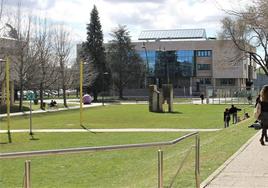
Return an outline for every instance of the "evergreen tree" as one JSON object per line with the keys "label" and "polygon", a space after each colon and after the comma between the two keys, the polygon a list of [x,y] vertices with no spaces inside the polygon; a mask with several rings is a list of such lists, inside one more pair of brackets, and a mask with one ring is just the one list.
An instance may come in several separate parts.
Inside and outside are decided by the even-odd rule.
{"label": "evergreen tree", "polygon": [[111,70],[112,74],[113,81],[119,93],[119,98],[122,99],[123,97],[123,91],[131,81],[136,80],[142,76],[144,72],[144,67],[142,63],[142,61],[140,57],[135,50],[134,46],[131,42],[131,38],[127,29],[126,26],[119,26],[119,28],[115,29],[112,33],[111,35],[114,39],[109,42],[108,53],[108,57]]}
{"label": "evergreen tree", "polygon": [[87,40],[83,45],[83,53],[86,58],[88,62],[93,64],[93,66],[87,66],[89,67],[93,67],[94,70],[88,70],[88,72],[97,72],[97,75],[93,81],[90,88],[89,88],[92,93],[93,93],[94,101],[97,101],[98,94],[102,91],[104,82],[106,78],[103,78],[105,72],[107,72],[105,60],[105,50],[103,44],[103,35],[98,11],[95,5],[94,6],[91,12],[90,18],[90,22],[87,26]]}

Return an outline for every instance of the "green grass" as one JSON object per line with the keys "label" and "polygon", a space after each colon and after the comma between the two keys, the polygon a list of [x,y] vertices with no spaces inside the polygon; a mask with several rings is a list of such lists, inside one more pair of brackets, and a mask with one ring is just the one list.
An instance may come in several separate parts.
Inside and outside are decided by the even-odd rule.
{"label": "green grass", "polygon": [[[36,157],[16,159],[8,159],[0,160],[0,187],[22,187],[23,168],[25,159],[31,159],[32,168],[32,187],[44,188],[48,187],[81,188],[87,187],[106,188],[123,188],[127,187],[136,188],[148,188],[157,186],[157,148],[150,149],[133,149],[121,151],[76,154]],[[91,146],[126,144],[162,141],[167,141],[182,136],[184,133],[99,133],[95,134],[91,133],[39,133],[35,134],[36,140],[29,140],[29,135],[25,133],[17,133],[13,135],[13,144],[0,144],[1,152],[8,152],[29,150],[50,149]],[[245,143],[256,131],[247,127],[253,120],[250,119],[240,124],[217,132],[201,133],[201,176],[203,180],[216,169]],[[191,138],[173,146],[165,148],[162,148],[164,152],[164,185],[167,186],[178,168],[179,164],[190,146],[194,144],[194,139]],[[186,162],[180,175],[176,179],[174,187],[181,187],[186,188],[195,186],[194,177],[194,151],[192,151],[190,157]],[[1,134],[0,137],[1,142],[7,142],[6,134]]]}
{"label": "green grass", "polygon": [[[89,108],[83,110],[83,125],[89,128],[223,128],[223,112],[226,107],[230,107],[230,105],[185,105],[174,105],[174,113],[153,113],[148,111],[148,105],[114,105],[102,107]],[[33,129],[46,128],[81,128],[79,124],[79,110],[69,110],[69,111],[40,114],[33,114]],[[11,117],[11,129],[24,129],[29,127],[29,119],[28,115],[17,117]],[[6,118],[1,118],[1,129],[6,129]],[[248,108],[246,112],[252,113],[253,109],[248,107],[248,105],[238,105],[239,108]],[[243,112],[240,112],[241,117]]]}
{"label": "green grass", "polygon": [[[19,112],[19,106],[17,105],[12,105],[10,108],[10,112],[12,113]],[[0,105],[0,114],[5,114],[6,113],[7,109],[6,105]],[[28,111],[31,109],[29,107],[25,106],[23,106],[22,110],[24,111]]]}
{"label": "green grass", "polygon": [[[24,101],[23,104],[22,110],[23,112],[30,111],[30,106],[29,101]],[[12,113],[19,112],[19,104],[16,102],[15,104],[11,106],[10,112]],[[7,109],[6,110],[6,105],[1,105],[0,108],[0,114],[5,114]],[[40,110],[40,104],[38,104],[36,105],[32,103],[32,109],[33,111]],[[57,104],[57,108],[64,108],[64,105],[62,103],[58,103],[60,104]],[[70,107],[75,106],[79,106],[79,104],[75,104],[69,103],[71,104],[67,104],[69,108]],[[48,109],[47,105],[46,108],[47,109]]]}

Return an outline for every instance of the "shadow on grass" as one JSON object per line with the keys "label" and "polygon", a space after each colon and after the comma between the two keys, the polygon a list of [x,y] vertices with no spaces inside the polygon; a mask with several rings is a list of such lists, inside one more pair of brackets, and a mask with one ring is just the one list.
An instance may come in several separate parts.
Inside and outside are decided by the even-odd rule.
{"label": "shadow on grass", "polygon": [[83,125],[80,125],[81,127],[91,133],[96,134],[98,133],[92,131]]}
{"label": "shadow on grass", "polygon": [[41,139],[38,138],[33,137],[35,136],[31,136],[30,140],[36,141]]}
{"label": "shadow on grass", "polygon": [[171,112],[165,111],[163,112],[154,112],[152,113],[165,114],[184,114],[182,112],[176,111]]}
{"label": "shadow on grass", "polygon": [[0,142],[0,145],[8,144],[8,142]]}

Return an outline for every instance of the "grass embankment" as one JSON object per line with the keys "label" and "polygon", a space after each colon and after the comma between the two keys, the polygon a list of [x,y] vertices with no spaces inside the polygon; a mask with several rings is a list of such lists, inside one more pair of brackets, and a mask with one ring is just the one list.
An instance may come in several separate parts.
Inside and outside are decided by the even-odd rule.
{"label": "grass embankment", "polygon": [[[112,105],[110,106],[99,107],[84,109],[83,112],[83,126],[90,128],[223,128],[223,113],[225,108],[231,105],[174,105],[174,113],[152,113],[148,111],[148,105]],[[33,129],[48,128],[81,128],[79,124],[80,118],[79,110],[70,110],[68,111],[47,113],[43,114],[33,114]],[[25,129],[29,127],[29,119],[28,115],[17,117],[11,117],[11,129]],[[1,129],[6,129],[5,124],[5,118],[1,118]],[[240,109],[248,108],[248,105],[237,105]],[[250,108],[246,110],[250,115],[254,109]],[[243,109],[239,114],[239,116],[243,117]]]}
{"label": "grass embankment", "polygon": [[[61,155],[36,157],[16,159],[6,159],[0,160],[0,187],[6,187],[13,188],[22,186],[24,161],[30,159],[32,166],[32,187],[44,188],[48,187],[81,188],[87,187],[100,188],[123,188],[127,187],[148,188],[157,186],[157,148],[150,149],[133,149],[121,151]],[[29,140],[29,135],[26,133],[19,133],[13,134],[13,144],[0,144],[1,152],[9,152],[30,150],[53,149],[76,147],[127,144],[172,140],[183,135],[182,133],[95,133],[41,133],[35,134],[36,140]],[[245,143],[256,131],[247,127],[253,120],[249,120],[237,125],[217,132],[201,133],[201,176],[203,180],[216,169]],[[164,152],[164,185],[168,186],[171,180],[179,166],[179,164],[191,145],[194,145],[194,137],[174,146],[163,148]],[[194,177],[194,150],[193,150],[182,171],[176,179],[174,187],[181,187],[186,188],[195,186]],[[6,135],[0,134],[0,141],[7,142]]]}
{"label": "grass embankment", "polygon": [[[122,151],[118,151],[49,156],[45,157],[37,157],[17,159],[8,159],[0,160],[0,187],[18,187],[22,186],[22,182],[24,161],[29,158],[32,162],[32,186],[41,188],[50,187],[95,187],[105,188],[110,187],[122,188],[129,187],[156,187],[157,183],[157,152],[158,148],[151,149],[133,149]],[[84,109],[84,121],[87,127],[94,128],[131,128],[135,127],[148,128],[221,128],[223,123],[223,118],[222,116],[225,105],[175,105],[175,113],[170,114],[166,113],[149,113],[147,105],[118,105],[116,106],[108,106],[89,109]],[[3,144],[8,141],[6,134],[0,134],[1,148],[1,152],[9,152],[77,147],[112,145],[150,142],[171,140],[183,135],[182,133],[95,133],[35,133],[35,140],[29,140],[29,133],[17,133],[12,134],[12,144]],[[251,120],[218,132],[201,133],[201,171],[202,179],[204,179],[216,169],[250,138],[255,132],[254,130],[247,128]],[[75,110],[61,112],[42,114],[35,114],[33,120],[34,128],[80,128],[79,123],[79,111]],[[164,152],[164,175],[165,187],[169,184],[177,169],[180,162],[186,153],[189,147],[194,144],[194,139],[193,138],[171,147],[163,148]],[[186,163],[182,173],[176,179],[176,183],[174,187],[194,187],[194,152],[192,151],[189,159]],[[11,117],[11,129],[27,128],[29,123],[29,116]],[[0,125],[4,127],[5,120],[2,119]],[[248,106],[238,106],[244,108]]]}

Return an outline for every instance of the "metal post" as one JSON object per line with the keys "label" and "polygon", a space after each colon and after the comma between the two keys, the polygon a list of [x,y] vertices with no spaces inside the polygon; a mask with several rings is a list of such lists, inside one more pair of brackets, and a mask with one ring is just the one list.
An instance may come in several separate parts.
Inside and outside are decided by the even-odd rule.
{"label": "metal post", "polygon": [[82,112],[83,114],[83,105],[82,101],[83,89],[83,63],[81,60],[80,65],[80,126],[82,126],[83,119],[82,114],[83,116]]}
{"label": "metal post", "polygon": [[199,135],[196,135],[196,152],[195,167],[195,172],[196,184],[196,188],[200,188],[200,140]]}
{"label": "metal post", "polygon": [[102,106],[104,106],[104,73],[102,73]]}
{"label": "metal post", "polygon": [[158,151],[158,188],[163,188],[163,152],[160,148]]}
{"label": "metal post", "polygon": [[31,184],[30,171],[31,170],[30,166],[31,162],[30,160],[26,160],[25,162],[24,175],[24,188],[31,188]]}
{"label": "metal post", "polygon": [[30,133],[28,133],[32,136],[33,135],[32,128],[32,100],[30,100]]}
{"label": "metal post", "polygon": [[9,64],[10,66],[9,58],[7,58],[5,64],[6,62],[6,95],[7,111],[7,121],[8,137],[9,143],[13,142],[12,141],[11,139],[10,126],[10,69]]}

